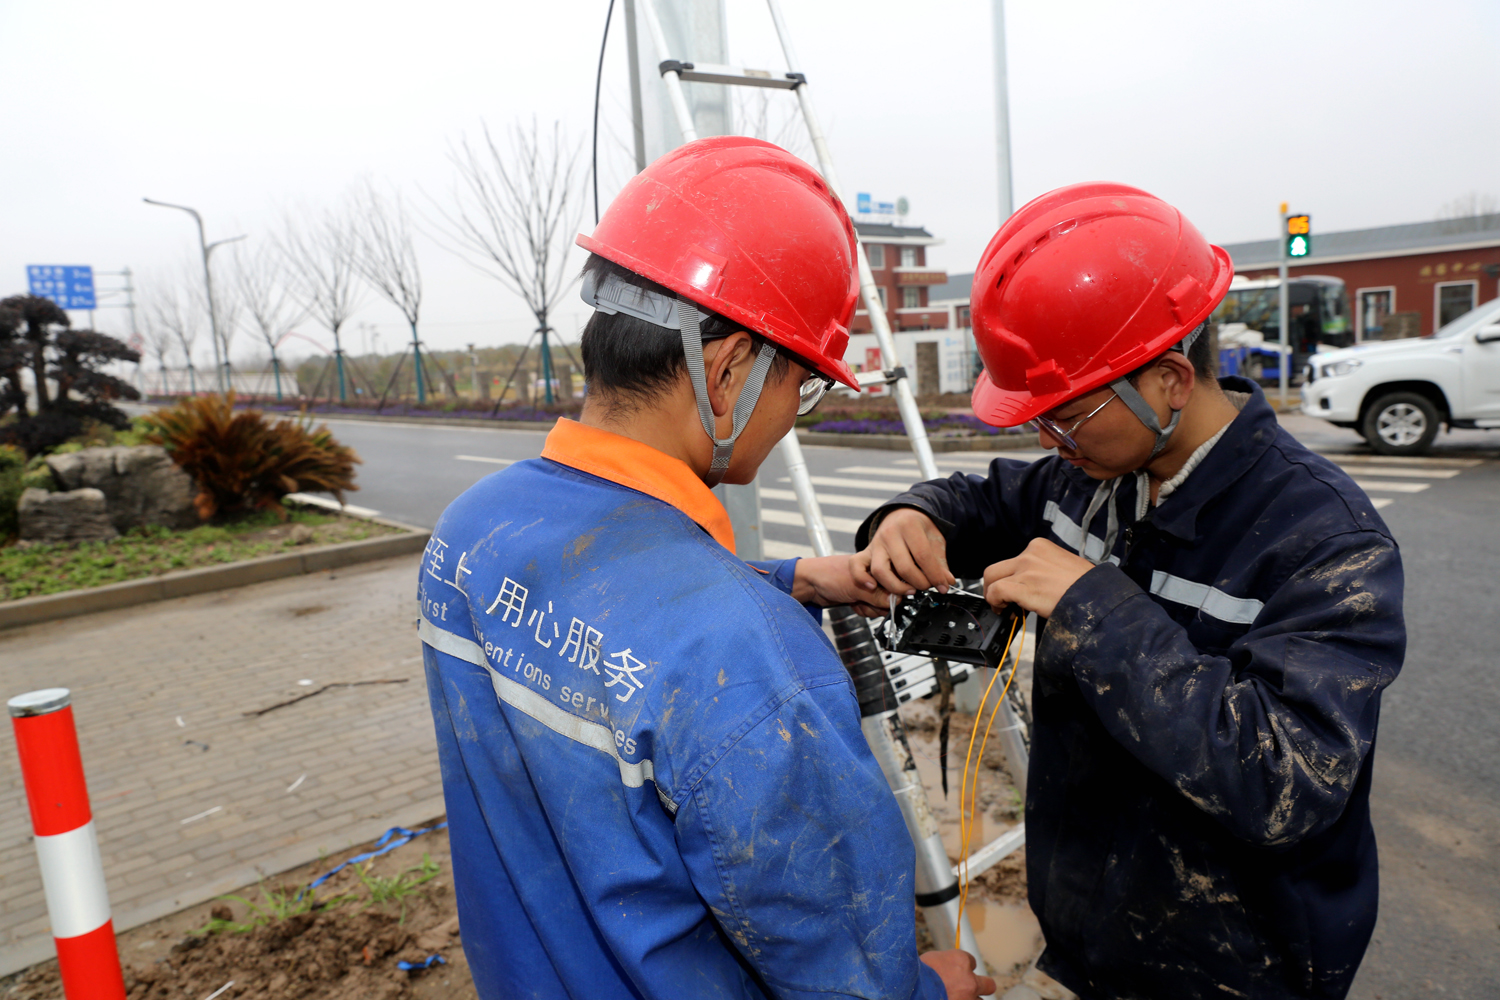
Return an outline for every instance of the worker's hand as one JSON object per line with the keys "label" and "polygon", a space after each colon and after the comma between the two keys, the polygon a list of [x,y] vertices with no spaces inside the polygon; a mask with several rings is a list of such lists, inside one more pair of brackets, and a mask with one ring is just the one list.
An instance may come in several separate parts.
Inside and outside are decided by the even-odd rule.
{"label": "worker's hand", "polygon": [[889,594],[878,588],[874,591],[858,586],[850,572],[850,559],[844,555],[812,558],[802,558],[796,563],[792,595],[799,603],[812,604],[825,607],[847,605],[866,617],[874,617],[887,614],[889,609]]}
{"label": "worker's hand", "polygon": [[984,572],[985,598],[992,607],[999,608],[1007,604],[1015,604],[1044,618],[1051,618],[1057,604],[1072,585],[1094,567],[1092,563],[1048,540],[1038,538],[1031,541],[1020,556],[995,563]]}
{"label": "worker's hand", "polygon": [[928,515],[912,508],[897,508],[883,518],[865,550],[849,558],[851,575],[867,593],[882,592],[903,596],[934,587],[943,592],[956,581],[946,563],[946,540]]}
{"label": "worker's hand", "polygon": [[948,1000],[975,1000],[979,997],[992,995],[996,990],[995,981],[989,977],[975,975],[976,960],[970,953],[960,950],[930,951],[919,956],[920,960],[938,973],[946,989]]}

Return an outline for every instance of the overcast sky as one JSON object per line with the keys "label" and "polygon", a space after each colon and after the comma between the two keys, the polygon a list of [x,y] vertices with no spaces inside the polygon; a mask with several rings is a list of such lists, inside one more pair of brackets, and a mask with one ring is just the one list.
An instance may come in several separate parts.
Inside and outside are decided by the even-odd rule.
{"label": "overcast sky", "polygon": [[[577,143],[588,142],[596,59],[607,0],[490,3],[275,0],[236,5],[150,0],[127,3],[0,0],[0,296],[24,290],[26,263],[92,264],[98,272],[133,267],[142,286],[176,279],[197,248],[189,217],[141,203],[142,196],[193,205],[205,215],[210,240],[242,234],[263,240],[285,207],[332,202],[362,175],[399,187],[418,209],[449,197],[451,144],[485,122],[499,130],[518,120],[559,121]],[[1314,233],[1433,219],[1443,204],[1473,191],[1500,195],[1500,3],[1490,0],[1422,4],[1367,0],[1073,0],[1007,0],[1015,204],[1062,184],[1106,178],[1140,186],[1176,204],[1216,243],[1274,236],[1280,200],[1313,216]],[[928,260],[953,272],[969,271],[997,225],[990,4],[981,0],[782,0],[846,188],[911,202],[909,221],[946,241]],[[513,294],[424,239],[424,340],[439,349],[525,340],[532,323]],[[623,30],[612,36],[602,102],[601,193],[606,202],[631,170]],[[761,2],[728,0],[733,62],[784,69]],[[405,334],[399,314],[370,294],[351,327],[350,350],[364,350],[370,324],[390,351]],[[586,310],[570,295],[555,325],[571,336]],[[97,325],[112,332],[128,329],[120,310],[102,310]],[[786,119],[789,103],[772,107],[772,132]],[[309,320],[299,328],[315,339],[329,339]]]}

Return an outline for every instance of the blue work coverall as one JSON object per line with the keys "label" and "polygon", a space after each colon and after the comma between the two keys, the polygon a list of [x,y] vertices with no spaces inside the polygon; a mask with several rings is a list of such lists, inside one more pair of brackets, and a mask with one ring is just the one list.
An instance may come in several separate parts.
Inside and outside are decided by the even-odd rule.
{"label": "blue work coverall", "polygon": [[925,511],[945,535],[952,572],[970,578],[1041,537],[1100,562],[1065,593],[1041,633],[1035,659],[1032,743],[1026,808],[1028,893],[1048,943],[1039,966],[1088,1000],[1335,999],[1345,996],[1372,933],[1377,906],[1377,858],[1369,811],[1372,757],[1381,690],[1393,680],[1404,658],[1403,575],[1397,546],[1366,495],[1341,469],[1287,435],[1255,384],[1223,378],[1223,388],[1250,395],[1236,419],[1179,488],[1138,522],[1134,476],[1122,480],[1116,498],[1120,539],[1105,553],[1108,510],[1081,524],[1099,484],[1056,456],[1032,463],[998,458],[985,477],[962,475],[918,485],[872,514],[859,531],[860,548],[883,513],[903,505]]}
{"label": "blue work coverall", "polygon": [[435,530],[421,569],[419,623],[450,824],[456,895],[465,952],[483,1000],[526,998],[943,998],[937,974],[916,959],[913,848],[898,809],[866,742],[848,674],[814,618],[789,596],[794,560],[755,568],[734,557],[728,518],[719,502],[685,464],[630,439],[563,419],[539,459],[518,463],[479,482],[448,507]]}

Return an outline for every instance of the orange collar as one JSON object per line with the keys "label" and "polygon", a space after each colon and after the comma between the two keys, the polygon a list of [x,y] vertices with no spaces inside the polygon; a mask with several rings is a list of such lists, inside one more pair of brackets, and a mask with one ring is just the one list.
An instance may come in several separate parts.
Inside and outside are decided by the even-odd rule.
{"label": "orange collar", "polygon": [[734,535],[727,512],[717,497],[686,464],[636,440],[561,417],[548,435],[540,456],[619,484],[656,498],[682,511],[733,554],[735,550]]}

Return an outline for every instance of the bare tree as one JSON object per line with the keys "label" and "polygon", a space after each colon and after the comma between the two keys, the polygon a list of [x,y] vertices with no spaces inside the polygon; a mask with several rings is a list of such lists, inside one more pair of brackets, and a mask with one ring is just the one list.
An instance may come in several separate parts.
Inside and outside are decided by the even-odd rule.
{"label": "bare tree", "polygon": [[359,242],[348,204],[324,212],[306,224],[287,215],[277,246],[285,260],[294,293],[307,312],[333,334],[340,401],[347,399],[347,383],[340,331],[358,306],[358,270]]}
{"label": "bare tree", "polygon": [[[355,263],[361,275],[377,292],[400,310],[408,323],[411,331],[418,402],[425,402],[426,394],[418,326],[422,297],[421,273],[412,237],[410,221],[399,193],[386,196],[367,178],[354,197],[358,253]],[[450,394],[457,394],[449,379]]]}
{"label": "bare tree", "polygon": [[[196,373],[193,357],[193,348],[201,329],[204,316],[198,308],[200,296],[194,290],[199,283],[195,281],[181,281],[175,284],[168,283],[157,286],[148,294],[146,309],[148,329],[156,328],[169,343],[174,342],[181,351],[189,377],[189,392],[196,394]],[[168,354],[162,350],[158,358],[165,358]]]}
{"label": "bare tree", "polygon": [[1480,231],[1500,227],[1500,201],[1495,195],[1472,191],[1444,204],[1439,211],[1438,216],[1443,232],[1453,232]]}
{"label": "bare tree", "polygon": [[568,142],[558,123],[545,135],[534,119],[529,130],[518,125],[510,127],[508,147],[502,150],[486,125],[482,130],[483,142],[471,142],[466,136],[449,155],[458,175],[452,194],[452,208],[438,208],[447,235],[465,260],[521,297],[536,319],[546,402],[553,403],[549,313],[576,279],[565,267],[583,209],[583,199],[578,196],[580,146]]}
{"label": "bare tree", "polygon": [[277,400],[282,400],[281,365],[278,347],[283,338],[307,312],[289,286],[284,255],[273,245],[264,245],[255,251],[242,251],[237,245],[233,257],[235,299],[241,304],[253,327],[269,349]]}
{"label": "bare tree", "polygon": [[149,295],[140,319],[140,332],[146,351],[156,362],[161,375],[161,385],[164,392],[168,391],[169,364],[168,358],[175,345],[175,335],[159,321],[152,305],[153,300]]}

